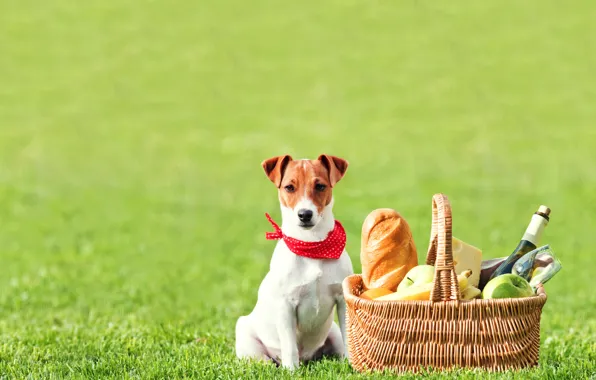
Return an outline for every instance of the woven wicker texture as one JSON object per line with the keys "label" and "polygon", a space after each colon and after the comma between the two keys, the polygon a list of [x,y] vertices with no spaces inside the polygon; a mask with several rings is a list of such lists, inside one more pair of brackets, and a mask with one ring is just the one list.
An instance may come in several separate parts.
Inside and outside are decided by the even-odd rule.
{"label": "woven wicker texture", "polygon": [[547,297],[541,285],[535,297],[487,300],[481,299],[461,301],[452,256],[452,223],[451,208],[447,197],[441,193],[433,196],[431,237],[426,262],[435,265],[435,276],[430,301],[372,301],[357,297],[364,291],[361,275],[357,274],[347,277],[342,284],[348,311],[346,318],[349,354],[352,366],[358,371],[375,370],[416,371],[422,367],[440,369],[455,367],[480,367],[495,371],[515,369],[537,365],[539,353],[541,312]]}

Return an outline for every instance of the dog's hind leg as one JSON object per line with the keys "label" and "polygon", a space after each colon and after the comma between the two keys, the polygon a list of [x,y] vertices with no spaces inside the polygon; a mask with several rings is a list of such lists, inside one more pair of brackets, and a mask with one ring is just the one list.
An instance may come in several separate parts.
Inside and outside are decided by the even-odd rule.
{"label": "dog's hind leg", "polygon": [[236,356],[240,359],[247,359],[267,361],[271,361],[275,362],[268,354],[266,349],[262,343],[257,337],[252,328],[247,317],[246,316],[242,316],[237,320],[235,332],[235,340],[236,338],[235,346]]}

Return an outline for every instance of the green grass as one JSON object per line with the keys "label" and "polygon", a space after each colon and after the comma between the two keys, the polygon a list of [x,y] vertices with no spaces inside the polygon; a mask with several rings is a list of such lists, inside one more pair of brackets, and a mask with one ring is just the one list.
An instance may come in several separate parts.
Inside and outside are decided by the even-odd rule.
{"label": "green grass", "polygon": [[[266,210],[279,220],[277,194],[260,169],[261,159],[288,152],[297,158],[326,153],[342,156],[351,162],[346,178],[337,185],[335,213],[347,229],[349,253],[359,273],[360,227],[367,214],[377,207],[393,207],[409,219],[422,261],[430,232],[432,194],[444,191],[454,206],[454,235],[483,249],[486,258],[507,255],[515,246],[536,206],[547,203],[554,211],[543,240],[558,252],[565,268],[546,286],[549,298],[542,313],[540,367],[525,372],[504,374],[504,378],[571,379],[594,378],[596,357],[595,223],[596,207],[596,5],[587,1],[491,1],[475,2],[233,1],[25,1],[0,2],[0,359],[0,378],[289,378],[291,374],[265,365],[248,365],[235,361],[233,350],[235,318],[251,311],[259,283],[267,271],[274,244],[263,237],[270,227],[263,215]],[[300,378],[358,378],[348,364],[327,360],[298,370]],[[462,370],[454,375],[472,379],[486,373]]]}

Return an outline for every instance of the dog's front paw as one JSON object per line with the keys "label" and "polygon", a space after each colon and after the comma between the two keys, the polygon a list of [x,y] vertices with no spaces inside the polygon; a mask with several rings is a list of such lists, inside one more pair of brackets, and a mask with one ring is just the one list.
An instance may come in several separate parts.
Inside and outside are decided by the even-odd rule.
{"label": "dog's front paw", "polygon": [[289,371],[292,372],[298,369],[298,365],[293,363],[286,363],[288,364],[284,364],[283,367],[284,368]]}
{"label": "dog's front paw", "polygon": [[292,371],[296,370],[299,366],[299,360],[296,358],[282,358],[282,367],[290,371]]}
{"label": "dog's front paw", "polygon": [[346,344],[344,347],[344,351],[341,356],[341,360],[345,360],[349,363],[351,364],[351,359],[349,353],[348,347]]}

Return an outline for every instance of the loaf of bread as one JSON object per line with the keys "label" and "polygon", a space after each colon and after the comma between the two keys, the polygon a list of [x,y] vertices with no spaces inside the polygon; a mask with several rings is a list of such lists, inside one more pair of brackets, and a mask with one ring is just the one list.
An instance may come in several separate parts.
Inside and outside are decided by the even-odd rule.
{"label": "loaf of bread", "polygon": [[366,289],[383,288],[394,291],[410,269],[418,265],[417,252],[409,225],[399,213],[391,209],[383,208],[372,211],[365,220],[362,227],[360,257],[361,261],[363,282]]}

